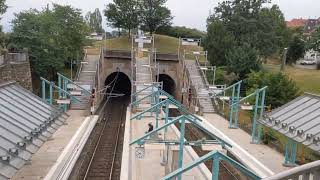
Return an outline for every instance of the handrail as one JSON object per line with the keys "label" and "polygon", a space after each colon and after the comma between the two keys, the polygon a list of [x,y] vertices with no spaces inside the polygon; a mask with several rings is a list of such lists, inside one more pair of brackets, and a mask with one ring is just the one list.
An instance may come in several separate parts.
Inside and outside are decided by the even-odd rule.
{"label": "handrail", "polygon": [[87,56],[87,52],[86,50],[83,58],[83,61],[80,62],[80,67],[77,69],[77,71],[75,79],[78,81],[80,76],[81,70],[82,72],[83,64],[81,62],[84,62]]}
{"label": "handrail", "polygon": [[206,89],[207,88],[209,87],[209,84],[205,74],[203,71],[204,70],[201,70],[199,61],[197,57],[196,56],[196,61],[197,69],[200,73],[203,81],[204,81]]}
{"label": "handrail", "polygon": [[295,179],[300,179],[301,176],[304,177],[308,175],[313,174],[313,179],[319,179],[320,177],[320,160],[300,166],[296,167],[291,169],[277,174],[263,179],[264,180],[275,180],[282,179],[280,180]]}
{"label": "handrail", "polygon": [[62,74],[61,73],[57,73],[59,77],[60,76],[61,76],[68,81],[70,82],[68,83],[70,83],[77,86],[78,87],[89,94],[90,96],[91,94],[91,92],[82,87],[74,82],[73,81]]}
{"label": "handrail", "polygon": [[48,84],[52,85],[54,87],[59,90],[60,90],[64,93],[68,95],[73,99],[74,99],[79,102],[80,102],[82,101],[72,95],[68,92],[63,89],[59,88],[61,87],[56,86],[54,82],[51,82],[47,80],[44,78],[40,77],[40,79]]}

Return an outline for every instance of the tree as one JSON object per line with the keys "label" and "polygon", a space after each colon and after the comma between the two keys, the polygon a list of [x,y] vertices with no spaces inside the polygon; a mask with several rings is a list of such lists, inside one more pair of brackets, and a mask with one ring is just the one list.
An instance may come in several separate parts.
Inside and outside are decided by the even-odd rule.
{"label": "tree", "polygon": [[[7,9],[7,5],[5,4],[6,0],[0,0],[0,21],[1,19],[1,15],[5,13]],[[0,50],[4,47],[5,35],[2,31],[2,27],[0,24]]]}
{"label": "tree", "polygon": [[6,0],[0,0],[0,15],[4,14],[6,11],[8,6],[6,4]]}
{"label": "tree", "polygon": [[294,35],[293,40],[290,42],[287,55],[287,62],[292,63],[296,63],[296,61],[304,56],[305,52],[305,43],[301,36],[297,35]]}
{"label": "tree", "polygon": [[208,49],[208,56],[210,61],[212,65],[218,65],[222,66],[227,65],[226,55],[228,50],[232,49],[232,47],[234,47],[235,38],[232,33],[229,32],[223,24],[222,22],[218,21],[214,21],[208,25],[207,32],[208,30],[207,35],[204,41],[204,46],[207,51]]}
{"label": "tree", "polygon": [[120,33],[120,29],[122,28],[128,30],[130,36],[131,34],[132,29],[137,28],[139,24],[138,15],[139,13],[137,1],[129,0],[113,0],[113,3],[109,3],[104,11],[104,15],[106,16],[108,23],[108,24],[114,28],[118,28],[119,30],[119,35]]}
{"label": "tree", "polygon": [[[233,57],[234,51],[240,51],[232,49],[255,49],[246,54],[251,57],[250,62],[257,62],[260,63],[262,59],[279,52],[285,47],[288,40],[286,26],[283,15],[278,6],[275,5],[270,8],[264,6],[270,1],[268,0],[257,0],[253,1],[243,0],[233,0],[231,1],[224,1],[217,6],[214,10],[214,13],[207,18],[207,36],[204,45],[205,49],[209,52],[208,56],[210,63],[217,65],[228,65],[226,62],[230,63],[231,61],[226,59]],[[249,72],[252,66],[248,66],[246,70],[242,70],[239,75],[243,77],[245,72]],[[234,67],[229,67],[229,71],[231,69],[237,69]],[[249,65],[251,64],[248,62],[243,62]],[[259,59],[251,60],[255,57]],[[254,50],[257,53],[253,53]],[[253,65],[257,67],[255,63]]]}
{"label": "tree", "polygon": [[251,72],[248,76],[247,80],[245,81],[247,86],[249,90],[248,92],[252,92],[256,90],[257,88],[261,88],[265,86],[269,86],[268,87],[266,95],[266,105],[271,105],[273,109],[281,106],[287,103],[300,95],[300,91],[295,82],[291,80],[288,76],[280,72],[275,74],[274,73],[264,72]]}
{"label": "tree", "polygon": [[63,71],[66,64],[82,55],[82,51],[85,41],[85,37],[88,31],[88,27],[86,25],[79,9],[75,9],[70,6],[64,6],[53,4],[53,9],[48,8],[42,11],[33,10],[33,9],[16,14],[12,23],[13,25],[13,31],[11,35],[11,41],[16,45],[18,49],[28,48],[31,64],[32,71],[34,75],[45,77],[49,79],[53,79],[57,71]]}
{"label": "tree", "polygon": [[97,33],[104,33],[104,31],[102,27],[102,17],[99,9],[97,7],[94,12],[91,13],[90,11],[86,14],[85,18],[88,25],[91,29],[92,30]]}
{"label": "tree", "polygon": [[150,34],[153,34],[159,27],[163,26],[167,26],[171,25],[171,22],[173,18],[171,15],[171,11],[166,7],[163,5],[165,4],[167,0],[140,0],[139,3],[140,13],[139,18],[141,22],[141,26],[142,30],[144,30],[150,32]]}
{"label": "tree", "polygon": [[238,75],[240,79],[244,79],[246,75],[252,71],[257,71],[261,69],[261,66],[257,56],[259,56],[258,55],[257,51],[248,45],[243,45],[245,46],[241,46],[235,47],[227,52],[226,58],[228,66],[227,65],[227,70],[229,73],[233,72],[237,75]]}
{"label": "tree", "polygon": [[316,31],[313,33],[312,34],[308,43],[308,49],[312,49],[316,51],[320,52],[320,27],[318,27]]}

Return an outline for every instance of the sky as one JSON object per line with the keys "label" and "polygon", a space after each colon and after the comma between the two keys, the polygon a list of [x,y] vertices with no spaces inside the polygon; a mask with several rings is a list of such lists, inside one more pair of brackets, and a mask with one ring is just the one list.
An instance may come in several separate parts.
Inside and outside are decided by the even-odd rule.
{"label": "sky", "polygon": [[[167,0],[167,6],[171,11],[174,17],[173,21],[173,25],[190,27],[205,31],[206,29],[206,18],[208,17],[209,13],[221,0]],[[55,3],[67,5],[71,5],[82,10],[84,15],[87,11],[92,11],[98,7],[101,11],[106,7],[104,6],[113,0],[6,0],[9,7],[8,11],[4,14],[0,24],[3,25],[5,31],[10,31],[11,27],[10,23],[14,17],[14,13],[18,13],[18,12],[32,8],[40,9],[45,7],[49,3]],[[278,4],[285,16],[286,20],[289,20],[293,18],[316,18],[320,17],[320,0],[272,0],[272,3]],[[110,28],[106,26],[105,17],[104,19],[104,28],[110,31]]]}

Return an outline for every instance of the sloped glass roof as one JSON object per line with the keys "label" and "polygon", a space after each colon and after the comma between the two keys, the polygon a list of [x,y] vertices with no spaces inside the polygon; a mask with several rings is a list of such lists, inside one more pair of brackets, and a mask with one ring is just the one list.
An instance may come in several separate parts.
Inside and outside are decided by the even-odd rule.
{"label": "sloped glass roof", "polygon": [[0,83],[0,180],[11,178],[32,156],[41,146],[64,122],[69,117],[63,111],[43,101],[37,96],[13,82],[9,82],[5,83]]}
{"label": "sloped glass roof", "polygon": [[275,130],[299,143],[301,143],[307,146],[320,154],[320,96],[309,94],[307,93],[300,97],[299,97],[285,105],[265,115],[259,122],[264,125],[270,127]]}

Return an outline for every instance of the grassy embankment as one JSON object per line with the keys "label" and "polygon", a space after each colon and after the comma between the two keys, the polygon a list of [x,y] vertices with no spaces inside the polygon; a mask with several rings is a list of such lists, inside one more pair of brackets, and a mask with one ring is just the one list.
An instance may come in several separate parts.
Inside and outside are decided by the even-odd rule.
{"label": "grassy embankment", "polygon": [[[180,41],[176,38],[162,35],[155,35],[155,47],[157,52],[162,53],[174,54],[178,54],[179,42]],[[130,51],[132,46],[132,39],[127,36],[121,36],[123,37],[108,39],[105,41],[100,41],[95,43],[96,46],[100,46],[102,45],[106,47],[107,49],[112,50],[119,50]],[[193,46],[183,46],[180,51],[181,55],[184,48],[187,52],[203,50],[202,48]],[[187,55],[186,58],[189,59],[194,59],[194,57],[190,55]],[[146,44],[145,46],[146,48],[150,47],[150,45]],[[203,56],[200,60],[204,60]]]}

